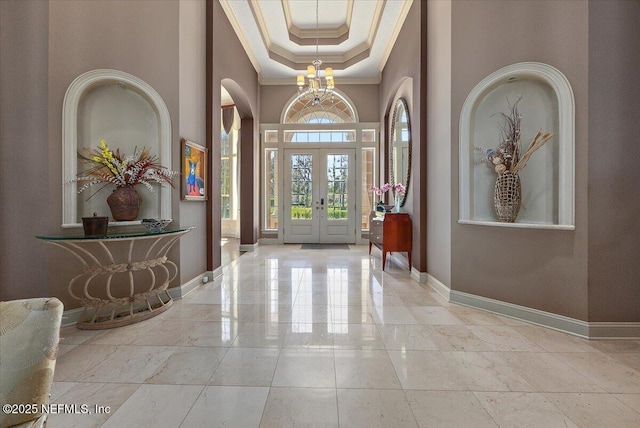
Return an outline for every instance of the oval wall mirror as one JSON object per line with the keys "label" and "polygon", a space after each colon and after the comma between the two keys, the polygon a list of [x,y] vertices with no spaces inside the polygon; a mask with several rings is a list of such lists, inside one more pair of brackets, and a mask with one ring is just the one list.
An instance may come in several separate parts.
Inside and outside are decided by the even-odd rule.
{"label": "oval wall mirror", "polygon": [[[411,129],[410,120],[407,102],[404,98],[399,98],[394,107],[391,124],[390,141],[390,181],[393,186],[401,184],[408,188],[410,176],[411,154]],[[405,205],[406,197],[406,192],[402,197],[401,202],[401,206]]]}

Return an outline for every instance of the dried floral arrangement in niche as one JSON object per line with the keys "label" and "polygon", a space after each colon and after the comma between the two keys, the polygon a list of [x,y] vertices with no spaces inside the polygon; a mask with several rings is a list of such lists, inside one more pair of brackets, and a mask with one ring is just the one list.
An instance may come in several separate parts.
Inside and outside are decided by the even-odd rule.
{"label": "dried floral arrangement in niche", "polygon": [[517,105],[522,100],[521,96],[515,103],[509,104],[509,114],[500,113],[503,120],[499,126],[500,132],[500,142],[497,149],[489,149],[475,148],[484,154],[484,158],[479,162],[486,164],[498,174],[494,190],[494,205],[498,219],[503,222],[515,222],[521,206],[521,185],[518,173],[524,169],[531,156],[547,142],[553,138],[554,133],[543,133],[541,129],[535,134],[524,153],[521,147],[521,124],[522,118]]}

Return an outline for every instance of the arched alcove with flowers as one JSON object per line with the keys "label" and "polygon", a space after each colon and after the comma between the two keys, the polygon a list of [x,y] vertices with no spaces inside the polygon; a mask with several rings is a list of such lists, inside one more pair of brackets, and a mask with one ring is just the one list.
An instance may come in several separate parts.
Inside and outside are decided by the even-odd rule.
{"label": "arched alcove with flowers", "polygon": [[[107,216],[110,211],[106,201],[115,186],[98,184],[78,194],[79,184],[74,180],[79,172],[86,168],[78,158],[78,151],[99,148],[102,139],[110,149],[131,156],[137,151],[148,147],[150,155],[157,158],[158,164],[171,168],[171,125],[169,112],[162,98],[150,85],[135,76],[118,70],[102,69],[90,71],[79,76],[71,83],[65,95],[63,109],[63,210],[62,227],[81,227],[81,217],[88,217],[96,213],[100,216]],[[171,219],[171,187],[165,184],[151,189],[144,186],[136,186],[143,200],[137,219],[148,218]],[[140,223],[136,221],[109,222],[111,226]]]}

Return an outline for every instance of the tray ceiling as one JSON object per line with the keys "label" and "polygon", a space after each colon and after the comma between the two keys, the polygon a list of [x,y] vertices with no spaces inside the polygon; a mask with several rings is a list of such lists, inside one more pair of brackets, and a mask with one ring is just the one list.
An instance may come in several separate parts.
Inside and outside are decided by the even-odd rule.
{"label": "tray ceiling", "polygon": [[293,84],[297,74],[304,72],[311,61],[317,58],[323,61],[322,67],[333,67],[337,83],[379,83],[380,75],[413,0],[318,0],[318,21],[316,25],[316,0],[219,0],[223,8],[259,76],[260,84]]}

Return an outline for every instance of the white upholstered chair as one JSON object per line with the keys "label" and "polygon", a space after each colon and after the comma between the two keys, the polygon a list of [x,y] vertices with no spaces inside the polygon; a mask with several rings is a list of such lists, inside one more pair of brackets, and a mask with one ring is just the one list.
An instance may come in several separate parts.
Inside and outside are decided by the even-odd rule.
{"label": "white upholstered chair", "polygon": [[[40,405],[49,403],[49,397],[56,362],[63,305],[57,298],[35,298],[29,299],[0,302],[0,405],[11,404],[35,404],[40,411]],[[0,427],[40,427],[44,425],[47,415],[39,412],[31,412],[31,407],[28,412],[6,413],[0,411]]]}

